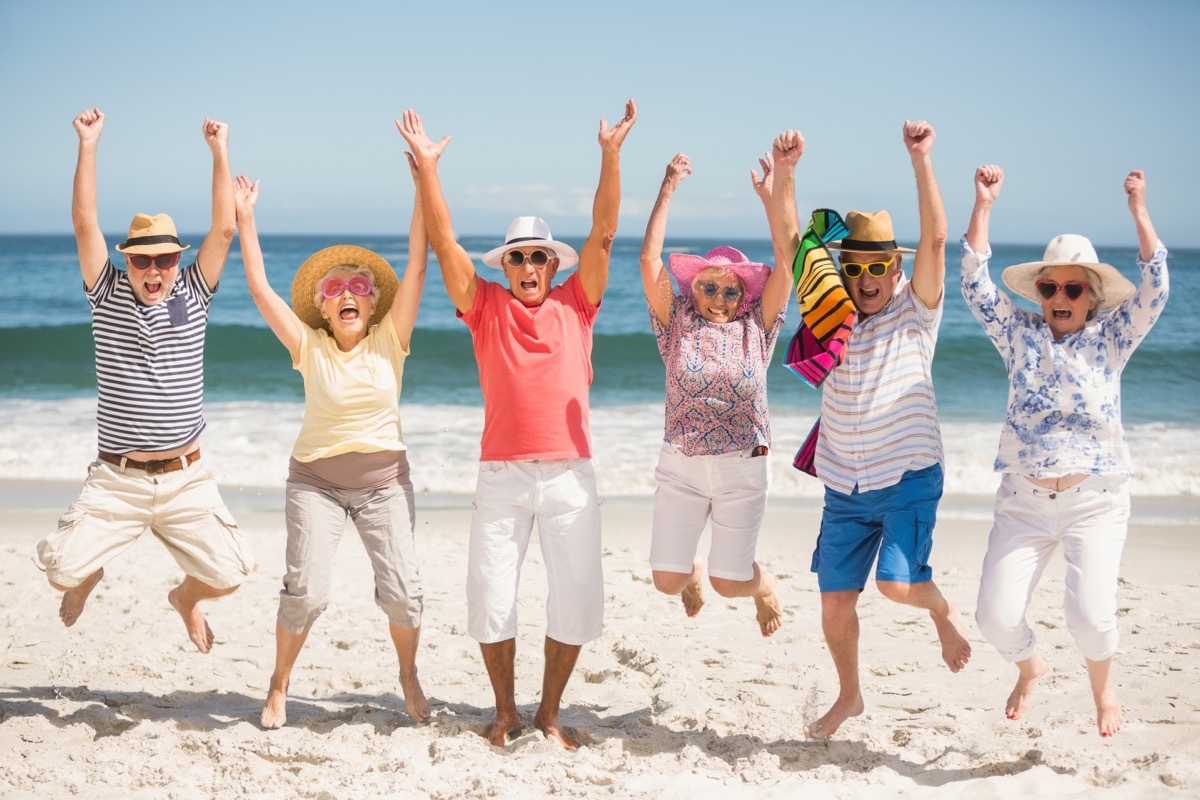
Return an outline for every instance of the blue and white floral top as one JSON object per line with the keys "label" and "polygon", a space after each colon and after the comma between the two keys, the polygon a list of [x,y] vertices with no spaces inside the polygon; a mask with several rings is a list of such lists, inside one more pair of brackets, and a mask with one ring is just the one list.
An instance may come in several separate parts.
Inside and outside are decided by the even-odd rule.
{"label": "blue and white floral top", "polygon": [[1168,295],[1167,252],[1160,240],[1149,263],[1137,259],[1142,278],[1134,294],[1115,309],[1088,322],[1084,329],[1055,341],[1043,316],[1020,308],[991,281],[987,266],[991,253],[975,253],[963,237],[961,284],[964,298],[1005,362],[1010,382],[1008,406],[994,471],[1038,478],[1054,478],[1077,474],[1132,475],[1132,464],[1121,419],[1120,378],[1125,364],[1162,313]]}

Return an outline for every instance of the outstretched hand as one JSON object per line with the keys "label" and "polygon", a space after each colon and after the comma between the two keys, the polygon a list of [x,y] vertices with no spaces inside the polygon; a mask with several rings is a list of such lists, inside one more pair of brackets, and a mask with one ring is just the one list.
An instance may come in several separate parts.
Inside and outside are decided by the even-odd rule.
{"label": "outstretched hand", "polygon": [[211,149],[215,151],[219,148],[223,149],[228,147],[228,127],[225,123],[206,118],[203,124],[202,129],[204,136],[206,142]]}
{"label": "outstretched hand", "polygon": [[625,138],[637,119],[636,105],[631,97],[625,105],[625,117],[610,129],[605,119],[601,118],[598,139],[602,149],[619,150]]}
{"label": "outstretched hand", "polygon": [[772,153],[768,153],[758,159],[763,172],[761,179],[752,167],[750,171],[750,177],[754,190],[764,204],[768,204],[772,195],[773,189],[774,159]]}
{"label": "outstretched hand", "polygon": [[97,108],[91,108],[83,111],[73,119],[73,126],[82,142],[94,142],[99,139],[104,125],[105,115]]}
{"label": "outstretched hand", "polygon": [[1128,202],[1130,210],[1135,210],[1144,206],[1146,186],[1144,171],[1140,170],[1134,170],[1129,173],[1124,182],[1124,189],[1128,196]]}
{"label": "outstretched hand", "polygon": [[803,153],[805,141],[801,133],[796,130],[789,130],[782,133],[774,140],[772,156],[774,164],[783,167],[794,167]]}
{"label": "outstretched hand", "polygon": [[926,157],[930,155],[933,143],[936,137],[936,133],[930,124],[924,120],[912,121],[906,120],[903,126],[903,136],[905,145],[911,156],[919,156]]}
{"label": "outstretched hand", "polygon": [[672,192],[676,189],[683,178],[692,173],[692,169],[689,157],[685,154],[679,153],[668,163],[663,181],[663,188]]}
{"label": "outstretched hand", "polygon": [[234,181],[234,190],[235,202],[239,218],[244,218],[247,214],[252,212],[257,202],[259,195],[259,181],[252,182],[244,175],[239,175]]}
{"label": "outstretched hand", "polygon": [[435,162],[439,159],[452,137],[446,136],[436,143],[431,140],[424,130],[422,121],[419,115],[413,109],[406,109],[401,120],[394,120],[397,128],[409,146],[410,150],[409,157],[410,167],[415,173],[421,163],[430,161]]}
{"label": "outstretched hand", "polygon": [[1003,168],[997,165],[990,164],[977,167],[974,180],[976,200],[977,203],[994,203],[999,196],[1004,179],[1004,173]]}

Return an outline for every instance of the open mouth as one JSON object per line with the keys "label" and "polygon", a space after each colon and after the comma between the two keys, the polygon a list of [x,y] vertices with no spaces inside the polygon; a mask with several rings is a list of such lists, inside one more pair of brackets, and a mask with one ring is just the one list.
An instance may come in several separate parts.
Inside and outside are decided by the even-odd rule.
{"label": "open mouth", "polygon": [[1070,309],[1054,308],[1051,312],[1053,318],[1057,320],[1067,320],[1071,318],[1072,314]]}
{"label": "open mouth", "polygon": [[520,286],[523,290],[530,291],[535,291],[539,285],[538,281],[534,280],[520,281]]}
{"label": "open mouth", "polygon": [[351,322],[360,318],[360,313],[358,308],[352,305],[348,305],[339,310],[339,318],[345,322]]}

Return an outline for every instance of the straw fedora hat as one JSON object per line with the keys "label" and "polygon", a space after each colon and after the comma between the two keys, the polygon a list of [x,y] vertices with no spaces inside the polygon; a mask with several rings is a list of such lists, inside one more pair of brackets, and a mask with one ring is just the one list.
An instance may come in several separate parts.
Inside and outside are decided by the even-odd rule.
{"label": "straw fedora hat", "polygon": [[1053,238],[1045,249],[1043,260],[1013,265],[1003,270],[1002,279],[1008,288],[1020,296],[1040,305],[1043,300],[1036,290],[1035,281],[1044,267],[1077,265],[1087,269],[1094,277],[1089,283],[1098,296],[1096,309],[1097,313],[1115,308],[1136,291],[1135,286],[1113,266],[1099,261],[1094,247],[1086,237],[1076,234],[1063,234]]}
{"label": "straw fedora hat", "polygon": [[489,251],[482,258],[484,265],[503,270],[502,258],[503,254],[514,247],[539,246],[551,251],[559,258],[558,273],[574,267],[578,261],[578,253],[568,245],[553,239],[548,225],[543,219],[533,216],[522,216],[514,219],[509,225],[505,239],[505,244]]}
{"label": "straw fedora hat", "polygon": [[320,313],[314,299],[318,284],[330,270],[336,267],[364,267],[370,270],[377,295],[374,312],[368,322],[368,326],[376,324],[389,310],[399,284],[394,270],[385,259],[373,251],[354,245],[336,245],[316,252],[303,262],[294,277],[291,296],[292,308],[301,321],[313,329],[328,329],[328,322]]}
{"label": "straw fedora hat", "polygon": [[703,256],[681,253],[673,253],[669,255],[669,270],[675,279],[681,294],[692,297],[692,285],[697,275],[704,270],[713,267],[731,269],[741,280],[745,290],[742,303],[738,310],[739,314],[744,313],[751,303],[761,297],[766,283],[772,271],[763,263],[749,262],[742,252],[730,246],[720,246],[709,251]]}
{"label": "straw fedora hat", "polygon": [[174,221],[169,215],[162,213],[152,216],[138,212],[131,222],[126,241],[116,245],[116,250],[123,253],[157,255],[178,252],[188,249],[190,245],[180,243]]}
{"label": "straw fedora hat", "polygon": [[831,249],[856,252],[915,253],[915,249],[898,246],[895,241],[892,222],[889,213],[885,210],[874,212],[861,212],[852,210],[844,217],[849,232],[843,239],[828,245]]}

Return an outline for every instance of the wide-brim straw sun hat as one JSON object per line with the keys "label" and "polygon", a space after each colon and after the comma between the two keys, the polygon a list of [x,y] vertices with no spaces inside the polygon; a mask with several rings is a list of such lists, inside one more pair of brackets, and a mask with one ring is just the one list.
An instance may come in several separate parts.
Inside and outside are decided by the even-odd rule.
{"label": "wide-brim straw sun hat", "polygon": [[304,261],[294,277],[291,295],[292,309],[303,323],[314,329],[329,328],[328,320],[322,317],[314,299],[318,284],[330,270],[336,267],[365,267],[370,271],[377,295],[374,312],[368,322],[368,326],[378,323],[391,307],[398,287],[398,281],[395,271],[383,257],[366,248],[348,244],[328,247],[313,254]]}
{"label": "wide-brim straw sun hat", "polygon": [[1006,286],[1015,293],[1039,305],[1043,301],[1035,286],[1038,274],[1046,267],[1063,266],[1079,266],[1091,271],[1096,281],[1088,281],[1099,296],[1096,312],[1111,310],[1133,295],[1136,289],[1133,283],[1126,278],[1112,265],[1100,262],[1093,246],[1086,237],[1076,234],[1063,234],[1053,238],[1047,246],[1042,260],[1014,265],[1004,269],[1002,279]]}
{"label": "wide-brim straw sun hat", "polygon": [[116,245],[116,250],[123,253],[150,255],[159,255],[187,250],[191,245],[180,243],[175,224],[169,215],[162,213],[153,216],[138,212],[131,222],[126,241]]}
{"label": "wide-brim straw sun hat", "polygon": [[829,244],[829,248],[843,251],[893,253],[916,253],[915,249],[898,246],[895,240],[893,225],[889,213],[885,210],[873,212],[861,212],[851,209],[845,218],[848,234],[841,240]]}
{"label": "wide-brim straw sun hat", "polygon": [[562,272],[575,266],[578,262],[578,254],[573,248],[562,242],[553,239],[549,226],[543,219],[535,216],[522,216],[514,219],[510,224],[507,231],[504,244],[489,251],[482,258],[484,265],[503,270],[502,258],[505,252],[518,247],[539,246],[551,251],[559,258],[557,271]]}
{"label": "wide-brim straw sun hat", "polygon": [[766,283],[771,273],[770,267],[762,263],[750,262],[742,252],[730,246],[720,246],[707,252],[704,256],[682,253],[673,253],[668,256],[669,270],[675,279],[681,294],[692,297],[692,285],[697,275],[707,268],[727,268],[734,272],[740,279],[744,287],[744,297],[738,313],[744,313],[750,304],[761,297]]}

